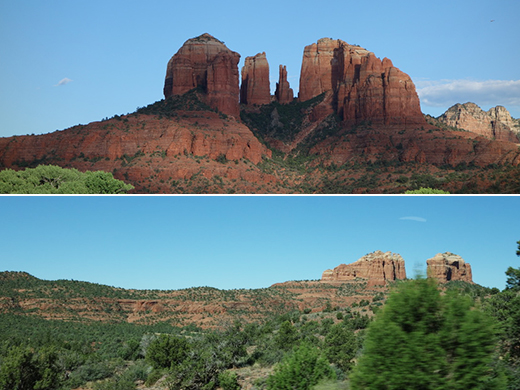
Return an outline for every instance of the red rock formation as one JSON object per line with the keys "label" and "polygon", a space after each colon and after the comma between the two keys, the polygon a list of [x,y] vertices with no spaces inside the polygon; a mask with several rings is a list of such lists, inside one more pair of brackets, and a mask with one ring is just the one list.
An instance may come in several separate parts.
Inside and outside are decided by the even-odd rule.
{"label": "red rock formation", "polygon": [[449,281],[454,281],[458,280],[473,283],[472,278],[472,273],[470,264],[465,262],[462,257],[449,252],[439,253],[432,258],[427,260],[427,273],[428,277],[437,279],[440,283],[445,283]]}
{"label": "red rock formation", "polygon": [[350,45],[343,41],[324,38],[317,43],[307,46],[304,50],[300,80],[299,101],[305,101],[328,91],[333,91],[337,107],[337,113],[342,117],[346,124],[357,124],[368,121],[375,125],[399,125],[405,128],[413,128],[427,124],[420,109],[420,102],[413,83],[409,76],[393,66],[392,62],[386,58],[381,61],[372,53],[357,46]]}
{"label": "red rock formation", "polygon": [[448,109],[445,113],[438,118],[439,121],[453,127],[470,131],[488,138],[493,138],[504,141],[519,143],[520,127],[520,121],[512,119],[510,114],[504,107],[500,106],[492,108],[486,112],[481,109],[478,105],[470,102],[463,104],[456,104]]}
{"label": "red rock formation", "polygon": [[181,95],[199,86],[205,92],[208,105],[226,114],[238,117],[239,113],[238,98],[239,94],[238,79],[238,63],[240,58],[239,54],[230,50],[220,41],[208,34],[204,34],[198,37],[189,39],[168,62],[164,88],[164,95],[166,99],[173,95]]}
{"label": "red rock formation", "polygon": [[269,104],[271,100],[269,74],[269,67],[265,52],[263,52],[251,57],[246,57],[241,73],[242,77],[242,81],[240,91],[240,101],[242,104],[257,105]]}
{"label": "red rock formation", "polygon": [[276,85],[275,97],[279,103],[284,104],[291,103],[294,98],[294,94],[287,79],[287,73],[286,66],[280,65],[279,68],[279,81]]}
{"label": "red rock formation", "polygon": [[389,252],[376,251],[364,256],[355,262],[347,265],[343,263],[332,270],[328,270],[324,271],[321,280],[324,281],[348,281],[360,278],[368,280],[368,286],[384,285],[389,281],[406,278],[405,266],[403,258],[398,254]]}

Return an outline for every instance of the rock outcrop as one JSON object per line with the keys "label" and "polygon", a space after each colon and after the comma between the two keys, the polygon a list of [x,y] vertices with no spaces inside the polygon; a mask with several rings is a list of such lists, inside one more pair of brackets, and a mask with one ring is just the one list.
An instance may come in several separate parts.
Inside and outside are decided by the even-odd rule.
{"label": "rock outcrop", "polygon": [[239,104],[238,100],[239,94],[238,63],[241,55],[230,50],[219,40],[208,34],[203,35],[187,40],[175,55],[168,62],[164,88],[164,95],[166,99],[173,95],[182,95],[191,90],[198,87],[204,92],[205,99],[207,104],[223,113],[237,117],[239,116]]}
{"label": "rock outcrop", "polygon": [[393,281],[399,279],[405,279],[406,275],[404,259],[400,255],[389,252],[376,251],[364,256],[355,262],[350,264],[342,264],[331,270],[330,269],[323,272],[321,281],[351,281],[357,278],[366,279],[369,286],[386,285],[387,281]]}
{"label": "rock outcrop", "polygon": [[332,91],[334,95],[333,103],[337,113],[347,125],[370,121],[373,125],[399,125],[405,128],[413,128],[427,124],[421,111],[419,99],[414,84],[408,75],[396,68],[388,58],[380,60],[371,52],[360,47],[351,45],[341,40],[323,38],[317,42],[305,47],[304,51],[300,78],[299,101],[306,101],[328,91]]}
{"label": "rock outcrop", "polygon": [[439,282],[444,283],[451,281],[463,281],[473,283],[472,278],[472,273],[470,264],[464,261],[461,256],[448,252],[440,253],[427,260],[427,273],[428,277],[437,279]]}
{"label": "rock outcrop", "polygon": [[448,109],[446,112],[437,119],[441,122],[453,127],[470,131],[486,137],[504,141],[519,143],[520,129],[520,120],[514,120],[504,106],[497,106],[487,111],[482,110],[478,105],[469,102],[464,104],[456,104]]}
{"label": "rock outcrop", "polygon": [[279,68],[279,80],[276,86],[275,96],[277,101],[282,104],[287,104],[292,102],[294,98],[294,93],[287,79],[287,73],[286,66],[280,65]]}
{"label": "rock outcrop", "polygon": [[246,57],[241,74],[240,101],[242,104],[253,105],[260,105],[269,104],[271,100],[269,74],[269,67],[265,52],[263,52],[251,57]]}

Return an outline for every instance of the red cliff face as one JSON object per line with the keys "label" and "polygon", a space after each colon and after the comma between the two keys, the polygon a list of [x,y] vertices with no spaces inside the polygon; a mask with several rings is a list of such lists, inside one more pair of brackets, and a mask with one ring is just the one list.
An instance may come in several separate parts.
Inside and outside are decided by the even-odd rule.
{"label": "red cliff face", "polygon": [[287,73],[286,66],[280,65],[279,68],[279,81],[276,85],[275,97],[279,103],[283,104],[287,104],[292,102],[294,98],[294,94],[287,79]]}
{"label": "red cliff face", "polygon": [[350,264],[342,264],[332,270],[328,270],[324,271],[321,280],[324,281],[345,281],[354,280],[357,278],[368,279],[368,286],[384,285],[389,281],[406,278],[405,266],[403,258],[398,254],[388,252],[376,251],[364,256],[355,262]]}
{"label": "red cliff face", "polygon": [[269,67],[265,52],[263,52],[251,57],[246,57],[241,75],[242,79],[240,91],[240,101],[242,104],[253,105],[258,105],[269,104],[271,100],[269,76]]}
{"label": "red cliff face", "polygon": [[465,262],[460,256],[449,252],[439,253],[432,258],[427,260],[427,273],[428,277],[434,278],[443,283],[450,281],[463,281],[473,283],[472,278],[472,273],[470,264]]}
{"label": "red cliff face", "polygon": [[342,117],[346,124],[358,124],[365,121],[369,121],[376,125],[400,125],[404,128],[416,127],[427,124],[420,109],[419,99],[412,81],[408,75],[395,68],[389,59],[380,60],[371,52],[357,46],[350,45],[343,41],[324,38],[313,44],[305,47],[301,70],[299,100],[306,101],[325,92],[332,91],[337,105],[337,113]]}
{"label": "red cliff face", "polygon": [[173,95],[181,95],[199,86],[205,92],[207,104],[223,113],[237,117],[239,116],[238,98],[239,94],[238,77],[238,63],[240,58],[239,54],[230,50],[220,41],[208,34],[204,34],[198,37],[189,39],[168,62],[164,88],[164,95],[166,99]]}

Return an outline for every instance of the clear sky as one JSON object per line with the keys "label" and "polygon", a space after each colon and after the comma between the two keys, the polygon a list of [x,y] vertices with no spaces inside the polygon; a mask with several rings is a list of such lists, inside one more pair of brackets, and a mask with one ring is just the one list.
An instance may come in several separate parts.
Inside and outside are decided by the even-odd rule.
{"label": "clear sky", "polygon": [[389,57],[398,68],[412,76],[421,97],[423,112],[438,116],[453,104],[473,101],[486,110],[495,105],[504,105],[515,118],[520,118],[520,35],[518,25],[520,2],[516,0],[444,0],[428,1],[406,0],[373,0],[369,2],[346,0],[279,0],[169,1],[99,0],[81,1],[59,0],[0,0],[0,136],[50,132],[129,112],[163,98],[162,91],[167,62],[186,40],[206,32],[225,42],[229,48],[241,54],[241,68],[244,58],[265,51],[271,67],[271,81],[273,93],[280,63],[286,65],[292,88],[297,91],[303,48],[323,37],[338,39],[365,47],[381,58]]}
{"label": "clear sky", "polygon": [[515,254],[520,236],[520,197],[514,196],[258,196],[131,196],[118,197],[80,196],[2,196],[0,200],[0,270],[24,271],[43,279],[75,279],[128,288],[151,289],[177,289],[195,286],[210,286],[220,288],[259,288],[290,280],[319,279],[323,271],[344,263],[350,263],[375,250],[389,251],[400,254],[405,259],[407,275],[412,278],[419,271],[425,274],[426,260],[437,254],[448,251],[459,255],[472,265],[474,281],[484,286],[505,288],[505,270],[510,266],[520,268],[520,259]]}

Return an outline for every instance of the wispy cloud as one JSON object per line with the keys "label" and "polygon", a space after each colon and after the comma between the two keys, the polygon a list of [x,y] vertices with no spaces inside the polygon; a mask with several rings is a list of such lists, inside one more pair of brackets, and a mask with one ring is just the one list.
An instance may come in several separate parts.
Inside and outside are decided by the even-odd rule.
{"label": "wispy cloud", "polygon": [[445,107],[446,109],[457,103],[473,102],[480,106],[492,106],[501,105],[511,109],[520,109],[520,80],[488,80],[484,81],[466,80],[462,80],[442,80],[438,81],[424,80],[420,80],[416,82],[417,91],[422,105],[433,107]]}
{"label": "wispy cloud", "polygon": [[58,82],[55,86],[62,86],[67,84],[73,81],[74,80],[72,80],[68,78],[64,78]]}
{"label": "wispy cloud", "polygon": [[426,222],[428,221],[424,218],[415,216],[409,216],[405,217],[398,218],[401,220],[410,220],[420,222]]}

